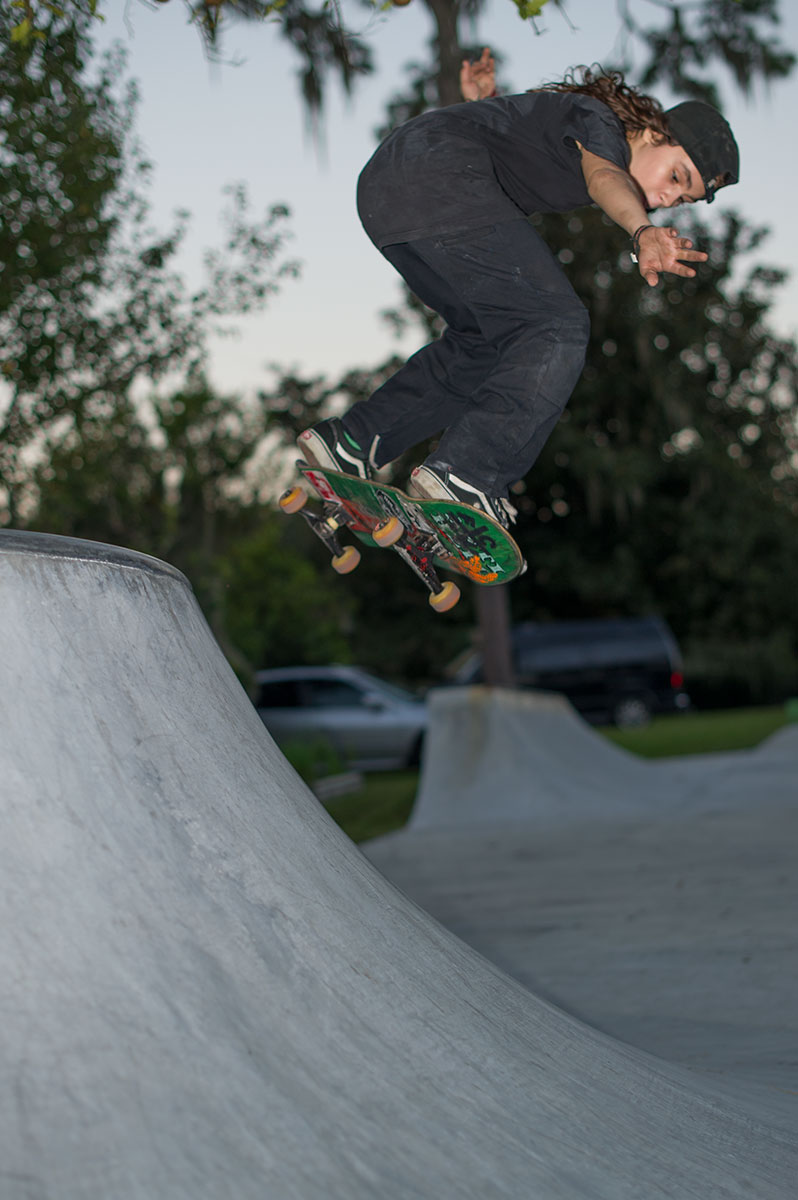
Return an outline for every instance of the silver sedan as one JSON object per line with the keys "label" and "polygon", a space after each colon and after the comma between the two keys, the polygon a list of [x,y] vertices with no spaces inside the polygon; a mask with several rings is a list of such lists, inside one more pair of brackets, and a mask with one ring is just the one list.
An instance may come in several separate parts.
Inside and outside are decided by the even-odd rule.
{"label": "silver sedan", "polygon": [[281,744],[305,740],[325,740],[351,766],[360,770],[386,770],[418,765],[427,719],[427,705],[411,693],[386,682],[356,667],[324,666],[264,670],[257,673],[255,704],[261,719],[277,742]]}

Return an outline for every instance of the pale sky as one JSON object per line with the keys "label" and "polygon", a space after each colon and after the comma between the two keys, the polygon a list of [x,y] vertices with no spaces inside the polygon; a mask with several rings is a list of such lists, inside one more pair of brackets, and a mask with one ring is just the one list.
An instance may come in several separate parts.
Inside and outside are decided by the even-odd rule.
{"label": "pale sky", "polygon": [[[193,213],[192,230],[181,264],[190,282],[199,282],[200,250],[220,240],[224,184],[245,181],[254,210],[282,201],[292,210],[290,252],[304,264],[300,281],[288,281],[265,313],[240,323],[241,338],[213,343],[210,376],[219,389],[246,393],[271,384],[270,363],[307,374],[336,375],[350,367],[374,365],[398,348],[409,354],[417,345],[397,342],[377,314],[400,298],[398,276],[374,249],[359,224],[355,208],[356,177],[375,147],[374,130],[383,120],[385,102],[402,84],[402,64],[422,56],[432,28],[427,11],[417,4],[372,15],[358,5],[346,9],[373,46],[378,70],[346,100],[336,82],[330,89],[321,155],[309,137],[296,79],[297,61],[273,24],[231,25],[225,40],[226,64],[210,64],[180,0],[153,5],[137,0],[110,0],[98,40],[101,47],[119,39],[128,49],[128,75],[138,80],[142,96],[136,130],[156,168],[151,193],[155,221],[164,229],[173,210],[186,207]],[[798,167],[793,149],[798,108],[798,73],[745,102],[722,77],[725,110],[741,149],[741,184],[721,191],[707,216],[731,207],[773,232],[756,257],[795,273],[773,314],[778,333],[798,336],[798,243],[793,230]],[[563,75],[569,65],[612,60],[617,33],[616,0],[570,0],[569,15],[574,31],[554,8],[538,22],[547,32],[540,36],[519,18],[511,0],[490,0],[474,39],[503,53],[503,76],[517,92]],[[784,41],[794,50],[798,44],[798,4],[782,0]],[[655,89],[665,106],[684,98]]]}

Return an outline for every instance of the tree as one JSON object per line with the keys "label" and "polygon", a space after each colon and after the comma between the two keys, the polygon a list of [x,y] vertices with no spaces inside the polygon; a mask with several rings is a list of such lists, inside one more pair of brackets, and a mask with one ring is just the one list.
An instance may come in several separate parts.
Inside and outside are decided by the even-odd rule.
{"label": "tree", "polygon": [[[605,0],[609,20],[615,19],[629,46],[638,45],[647,56],[637,75],[646,88],[665,81],[678,93],[719,102],[712,70],[719,64],[729,70],[737,86],[747,94],[755,80],[772,80],[789,74],[796,58],[773,34],[779,24],[779,0],[646,0]],[[359,77],[375,70],[368,42],[350,27],[360,9],[386,7],[382,0],[358,0],[345,6],[343,0],[325,0],[315,8],[300,0],[182,0],[210,55],[220,55],[224,29],[232,21],[270,22],[300,59],[299,88],[314,121],[323,107],[327,77],[334,72],[349,92]],[[463,52],[472,49],[462,30],[484,9],[484,0],[416,0],[429,12],[433,28],[430,62],[411,64],[412,90],[400,100],[410,115],[428,106],[455,103],[459,100],[458,74]],[[45,37],[53,6],[51,0],[16,0],[17,17],[6,35],[23,44]],[[507,0],[516,7],[520,18],[542,33],[541,17],[554,8],[565,21],[571,4],[577,10],[589,0]],[[61,10],[102,18],[103,0],[59,0]],[[392,0],[400,8],[410,0]]]}
{"label": "tree", "polygon": [[[619,20],[630,37],[649,52],[640,77],[648,88],[664,80],[683,93],[718,102],[716,86],[710,75],[718,63],[728,68],[737,86],[747,91],[755,79],[767,80],[788,74],[796,60],[767,31],[778,24],[778,6],[771,0],[701,0],[697,3],[674,3],[656,10],[661,20],[650,25],[640,14],[651,13],[651,7],[626,0],[617,8]],[[411,64],[410,87],[390,101],[389,126],[430,108],[460,101],[459,73],[462,57],[469,48],[463,43],[462,22],[481,11],[481,0],[423,0],[433,25],[428,62]],[[489,682],[500,684],[511,682],[507,636],[509,621],[504,589],[478,592],[483,644],[493,650],[486,658]],[[630,472],[628,487],[633,490],[637,473],[649,461],[641,451],[635,468],[634,452],[630,451],[626,464]],[[543,4],[517,2],[521,16],[533,20],[540,14]],[[600,475],[595,471],[590,476],[593,488]],[[314,96],[320,105],[323,94],[319,88]],[[589,251],[587,262],[595,262]]]}
{"label": "tree", "polygon": [[[225,249],[206,254],[207,284],[190,294],[172,264],[186,230],[186,213],[166,235],[152,228],[143,188],[150,169],[132,143],[135,91],[117,100],[114,86],[123,66],[117,54],[103,61],[97,82],[88,84],[85,73],[91,49],[87,36],[89,16],[68,19],[53,15],[45,38],[25,43],[0,39],[0,83],[2,87],[0,149],[5,184],[0,197],[0,375],[6,387],[0,418],[0,468],[8,521],[17,523],[29,502],[27,457],[63,427],[129,416],[132,390],[141,376],[154,383],[174,371],[197,372],[203,366],[207,336],[219,317],[260,308],[297,266],[284,257],[286,208],[277,205],[259,220],[251,220],[244,190],[229,188]],[[0,14],[0,30],[7,35],[10,19],[7,10]]]}
{"label": "tree", "polygon": [[[643,289],[616,227],[598,211],[537,219],[593,317],[586,372],[538,463],[513,497],[520,511],[516,534],[530,563],[529,575],[512,590],[516,619],[633,615],[656,611],[666,616],[704,673],[736,678],[755,659],[762,680],[759,699],[786,673],[785,642],[798,648],[794,600],[798,569],[792,548],[798,531],[798,349],[769,328],[769,311],[784,275],[759,260],[765,234],[729,212],[710,226],[696,220],[691,235],[710,252],[710,261],[694,279]],[[416,639],[424,617],[392,556],[384,556],[353,577],[351,586],[360,606],[357,653],[364,663],[384,670],[384,655],[397,675],[437,677],[460,647],[475,596],[441,625],[441,637],[420,647]],[[337,380],[284,377],[262,400],[275,422],[285,425],[288,438],[326,411],[340,411],[369,394],[398,365],[393,358],[377,368],[350,370]],[[440,321],[411,297],[406,308],[386,314],[399,331],[415,320],[430,337]],[[378,610],[391,621],[387,653],[384,628],[368,616]],[[411,461],[396,463],[396,481],[405,477]]]}
{"label": "tree", "polygon": [[[755,631],[786,618],[782,593],[771,587],[768,597],[765,573],[750,572],[744,589],[695,585],[695,558],[704,547],[717,565],[719,580],[727,581],[742,567],[742,546],[775,559],[794,530],[794,348],[771,337],[766,328],[767,298],[779,275],[756,267],[739,295],[733,295],[723,263],[756,246],[756,236],[741,223],[712,234],[720,287],[714,292],[711,275],[702,276],[693,295],[665,287],[648,298],[619,261],[617,231],[590,216],[573,258],[575,280],[596,316],[592,359],[584,383],[520,499],[524,513],[520,533],[528,548],[534,588],[517,593],[527,615],[622,611],[630,606],[667,605],[664,594],[675,597],[671,617],[678,629],[707,631],[723,605],[723,627]],[[713,45],[712,62],[733,50],[743,79],[787,71],[790,56],[763,52],[757,30],[778,12],[774,3],[701,0],[697,5],[670,5],[697,46],[699,21],[714,13],[716,33],[728,33],[742,11],[748,21]],[[283,422],[294,427],[342,394],[354,399],[377,383],[384,368],[354,370],[339,382],[296,380],[281,401]],[[442,80],[452,81],[463,8],[449,0],[427,0],[438,14],[433,64],[426,84],[420,67],[413,104],[440,103]],[[356,576],[352,594],[364,614],[380,611],[386,600],[391,617],[412,610],[398,586],[384,587],[375,562],[375,574]],[[387,640],[377,621],[360,622],[358,641],[374,665],[400,661],[402,636]],[[89,389],[88,400],[126,418],[130,391],[121,386]],[[160,270],[174,251],[170,240],[140,236],[138,257]],[[762,383],[776,383],[782,407],[763,400]],[[735,499],[725,510],[735,518],[724,527],[720,497],[731,488]],[[561,254],[567,258],[579,229],[571,228]],[[200,362],[194,348],[174,363]],[[756,517],[763,514],[772,527],[767,537]],[[692,64],[706,72],[710,61],[706,54]],[[446,29],[454,31],[445,52],[440,40]],[[554,217],[546,235],[556,242],[558,231]],[[390,571],[394,556],[385,556],[384,571]],[[459,632],[456,617],[445,637]],[[77,436],[90,427],[74,423]],[[171,430],[179,442],[179,421]],[[53,407],[51,426],[59,433]],[[159,309],[168,318],[171,304]]]}
{"label": "tree", "polygon": [[[427,683],[439,680],[447,662],[459,651],[473,616],[472,598],[467,592],[458,608],[438,623],[434,644],[430,644],[429,629],[430,612],[425,591],[395,554],[371,555],[367,569],[358,570],[344,582],[353,603],[351,622],[352,638],[358,662],[394,679]],[[333,381],[322,377],[304,377],[293,372],[279,377],[270,391],[262,391],[258,397],[270,429],[278,431],[287,448],[291,448],[298,433],[326,413],[341,410],[368,396],[402,364],[400,358],[392,357],[376,367],[352,368]],[[427,328],[428,313],[415,299],[413,314],[390,313],[391,321],[421,320]],[[410,471],[410,455],[390,465],[393,478],[402,483]],[[329,572],[329,557],[316,538],[312,538],[318,566]]]}
{"label": "tree", "polygon": [[[760,32],[761,26],[778,23],[777,5],[770,0],[705,0],[701,3],[670,4],[670,26],[647,27],[635,15],[640,7],[626,0],[617,8],[623,28],[646,47],[650,53],[641,75],[647,87],[664,80],[682,92],[718,103],[717,87],[707,74],[709,64],[720,63],[730,68],[736,84],[747,91],[755,78],[770,79],[788,74],[796,58]],[[465,5],[445,0],[425,0],[435,23],[428,63],[411,63],[410,89],[395,95],[389,105],[389,126],[379,132],[384,136],[391,124],[407,119],[430,107],[459,101],[459,68],[465,47],[461,45],[460,20],[466,13]],[[512,682],[509,643],[509,615],[506,588],[479,592],[481,633],[487,682],[505,686]],[[522,16],[535,19],[543,6],[516,0]],[[469,6],[469,12],[480,12],[481,4]]]}
{"label": "tree", "polygon": [[758,699],[786,694],[798,641],[793,599],[798,578],[792,546],[798,533],[797,348],[771,331],[767,316],[783,274],[756,261],[764,234],[729,212],[711,228],[696,220],[692,235],[710,251],[710,263],[692,280],[643,291],[611,224],[597,212],[542,219],[547,240],[558,251],[575,286],[592,312],[592,331],[586,369],[563,417],[517,500],[522,511],[518,532],[531,563],[531,587],[516,591],[517,616],[522,618],[630,615],[654,611],[665,615],[703,672],[714,675],[712,702],[719,700],[720,675],[743,696],[741,680],[756,656],[761,685]]}
{"label": "tree", "polygon": [[351,624],[352,595],[327,568],[315,539],[258,498],[263,471],[257,470],[265,433],[262,409],[239,397],[218,395],[200,375],[177,390],[137,399],[108,413],[100,404],[90,406],[80,424],[52,430],[31,474],[31,492],[36,496],[29,523],[48,532],[120,544],[166,559],[186,573],[221,647],[246,682],[258,665],[349,658],[346,632]]}

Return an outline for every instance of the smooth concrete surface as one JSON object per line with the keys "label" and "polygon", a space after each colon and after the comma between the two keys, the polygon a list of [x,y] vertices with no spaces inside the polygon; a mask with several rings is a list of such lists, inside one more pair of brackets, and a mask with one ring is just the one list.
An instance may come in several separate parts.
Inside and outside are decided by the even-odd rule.
{"label": "smooth concrete surface", "polygon": [[[444,925],[530,989],[619,1040],[685,1066],[752,1112],[767,1112],[785,1130],[798,1130],[798,727],[785,727],[756,750],[648,763],[635,760],[589,729],[563,701],[547,696],[473,689],[470,693],[442,692],[432,698],[432,729],[420,792],[421,808],[408,829],[370,844],[365,850],[380,870]],[[468,728],[488,731],[472,749],[465,781],[454,767],[455,787],[446,784],[446,764],[457,758]],[[477,810],[473,778],[484,788],[481,809]],[[492,770],[495,782],[491,791],[484,784]],[[466,813],[457,817],[461,795]]]}
{"label": "smooth concrete surface", "polygon": [[715,1098],[688,1072],[609,1038],[540,999],[480,956],[387,883],[332,822],[281,756],[222,656],[182,576],[147,558],[79,542],[0,532],[3,653],[0,657],[0,1004],[0,1194],[4,1200],[250,1199],[548,1198],[552,1200],[792,1196],[798,1171],[798,1138],[761,1113]]}
{"label": "smooth concrete surface", "polygon": [[712,807],[722,811],[777,789],[779,795],[798,801],[798,729],[781,730],[767,746],[744,754],[692,756],[675,760],[644,760],[617,747],[579,718],[565,699],[557,695],[524,691],[510,692],[474,687],[442,689],[429,695],[431,718],[418,794],[408,827],[414,831],[491,828],[532,825],[538,832],[544,828],[572,828],[585,821],[704,811]]}

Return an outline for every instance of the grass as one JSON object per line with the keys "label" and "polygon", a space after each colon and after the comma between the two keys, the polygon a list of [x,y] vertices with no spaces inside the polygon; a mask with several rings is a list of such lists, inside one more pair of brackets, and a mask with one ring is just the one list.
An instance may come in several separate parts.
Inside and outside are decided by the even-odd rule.
{"label": "grass", "polygon": [[693,713],[655,718],[649,725],[639,729],[601,729],[601,733],[614,743],[643,757],[656,758],[700,753],[723,752],[754,747],[787,722],[788,718],[784,707],[767,708],[741,709]]}
{"label": "grass", "polygon": [[404,826],[409,818],[418,787],[418,770],[404,770],[370,774],[366,776],[364,786],[357,791],[329,802],[326,807],[332,817],[354,842],[360,842],[386,834]]}
{"label": "grass", "polygon": [[[687,714],[656,718],[645,728],[624,730],[609,728],[598,731],[614,743],[643,757],[654,758],[701,753],[721,752],[752,748],[789,721],[785,708],[774,707]],[[364,786],[357,791],[329,802],[327,811],[354,842],[361,842],[393,832],[406,825],[418,787],[418,771],[406,770],[366,775]]]}

